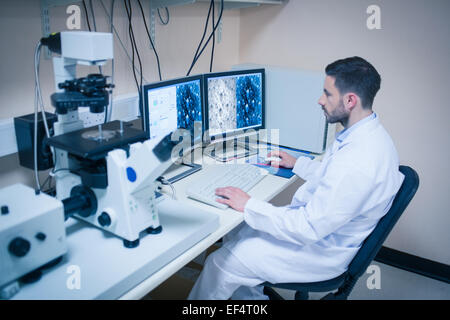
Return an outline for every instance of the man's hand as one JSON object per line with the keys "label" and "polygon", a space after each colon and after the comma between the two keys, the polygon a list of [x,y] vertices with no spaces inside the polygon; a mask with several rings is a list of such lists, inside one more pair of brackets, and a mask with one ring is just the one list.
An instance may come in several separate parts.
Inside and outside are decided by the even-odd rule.
{"label": "man's hand", "polygon": [[215,194],[225,198],[219,198],[215,200],[220,203],[225,204],[238,211],[243,212],[246,204],[251,197],[246,193],[240,189],[235,187],[225,187],[223,188],[217,188]]}
{"label": "man's hand", "polygon": [[272,151],[266,156],[269,157],[278,157],[282,159],[279,161],[273,161],[271,162],[271,166],[276,167],[293,168],[297,160],[296,158],[283,151]]}

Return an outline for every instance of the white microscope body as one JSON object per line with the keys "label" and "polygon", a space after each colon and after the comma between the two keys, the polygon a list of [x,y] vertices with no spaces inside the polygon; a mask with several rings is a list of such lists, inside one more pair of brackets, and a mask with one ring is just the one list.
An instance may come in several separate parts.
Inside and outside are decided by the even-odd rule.
{"label": "white microscope body", "polygon": [[[155,204],[157,200],[155,195],[158,185],[155,180],[172,164],[170,153],[163,161],[156,156],[153,149],[161,141],[149,141],[133,143],[129,148],[129,153],[119,148],[109,151],[105,157],[106,163],[107,187],[97,187],[87,186],[95,195],[97,207],[93,208],[93,212],[74,213],[74,217],[81,219],[118,236],[123,239],[126,247],[133,247],[139,244],[139,233],[145,230],[154,234],[161,230]],[[112,34],[106,33],[72,31],[60,33],[60,50],[55,50],[62,56],[53,58],[57,91],[61,91],[59,84],[76,78],[76,64],[101,65],[113,58],[113,41]],[[76,168],[72,162],[68,148],[54,147],[55,161],[56,199],[63,200],[70,197],[74,188],[83,184],[83,180],[78,174],[74,173]],[[83,129],[83,123],[78,118],[78,109],[62,114],[58,114],[58,120],[54,125],[55,137]],[[170,136],[162,140],[166,147],[171,147]],[[117,130],[114,134],[121,134]]]}
{"label": "white microscope body", "polygon": [[41,192],[37,194],[33,188],[20,184],[15,184],[10,186],[0,189],[0,204],[1,208],[0,225],[0,299],[8,299],[19,291],[20,287],[18,279],[25,275],[32,275],[32,278],[40,278],[40,268],[50,262],[63,256],[67,251],[63,203]]}
{"label": "white microscope body", "polygon": [[[67,80],[72,80],[76,78],[76,66],[79,64],[83,65],[100,66],[104,65],[108,60],[113,59],[113,35],[109,33],[78,31],[66,31],[60,33],[61,41],[60,56],[53,57],[54,76],[56,91],[61,93],[62,89],[57,86]],[[81,183],[80,177],[65,170],[70,167],[67,151],[55,149],[54,155],[55,171],[56,188],[57,192],[57,199],[61,200],[70,196],[70,192],[73,187]],[[84,128],[83,121],[79,119],[78,109],[62,114],[58,114],[58,121],[53,124],[55,136]]]}
{"label": "white microscope body", "polygon": [[172,150],[174,146],[169,135],[159,140],[150,140],[131,144],[128,158],[125,150],[117,149],[109,152],[106,158],[108,185],[106,189],[92,188],[98,203],[96,212],[86,217],[75,213],[76,217],[114,234],[123,239],[126,247],[132,248],[139,244],[139,232],[159,233],[161,229],[156,204],[156,193],[159,183],[155,180],[171,166],[176,158],[172,158]]}

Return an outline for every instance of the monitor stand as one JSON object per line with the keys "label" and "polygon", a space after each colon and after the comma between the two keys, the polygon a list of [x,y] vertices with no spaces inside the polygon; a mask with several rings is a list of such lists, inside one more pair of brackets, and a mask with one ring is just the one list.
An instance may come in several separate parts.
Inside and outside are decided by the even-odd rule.
{"label": "monitor stand", "polygon": [[235,139],[232,141],[222,141],[214,143],[214,148],[207,148],[212,150],[207,154],[218,161],[226,162],[234,159],[238,159],[251,156],[257,154],[258,150],[255,148],[251,147],[248,143]]}

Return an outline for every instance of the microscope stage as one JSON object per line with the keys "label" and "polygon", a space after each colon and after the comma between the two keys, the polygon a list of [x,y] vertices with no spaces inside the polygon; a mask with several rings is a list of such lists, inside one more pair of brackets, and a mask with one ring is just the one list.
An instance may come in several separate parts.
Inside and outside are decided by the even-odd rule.
{"label": "microscope stage", "polygon": [[92,160],[98,160],[105,157],[108,152],[114,149],[123,147],[133,143],[146,140],[146,132],[132,127],[128,124],[124,123],[123,128],[123,133],[120,134],[120,121],[113,121],[102,125],[101,133],[98,126],[91,127],[52,137],[47,140],[48,145],[58,148],[80,157]]}

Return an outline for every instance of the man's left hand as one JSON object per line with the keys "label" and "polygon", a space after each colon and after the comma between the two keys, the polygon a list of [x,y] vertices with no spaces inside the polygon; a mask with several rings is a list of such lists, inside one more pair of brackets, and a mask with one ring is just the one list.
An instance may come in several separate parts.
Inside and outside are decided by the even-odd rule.
{"label": "man's left hand", "polygon": [[217,188],[215,194],[225,198],[217,198],[216,201],[220,203],[225,204],[238,211],[243,212],[246,204],[251,197],[246,193],[240,189],[235,187],[225,187],[223,188]]}

